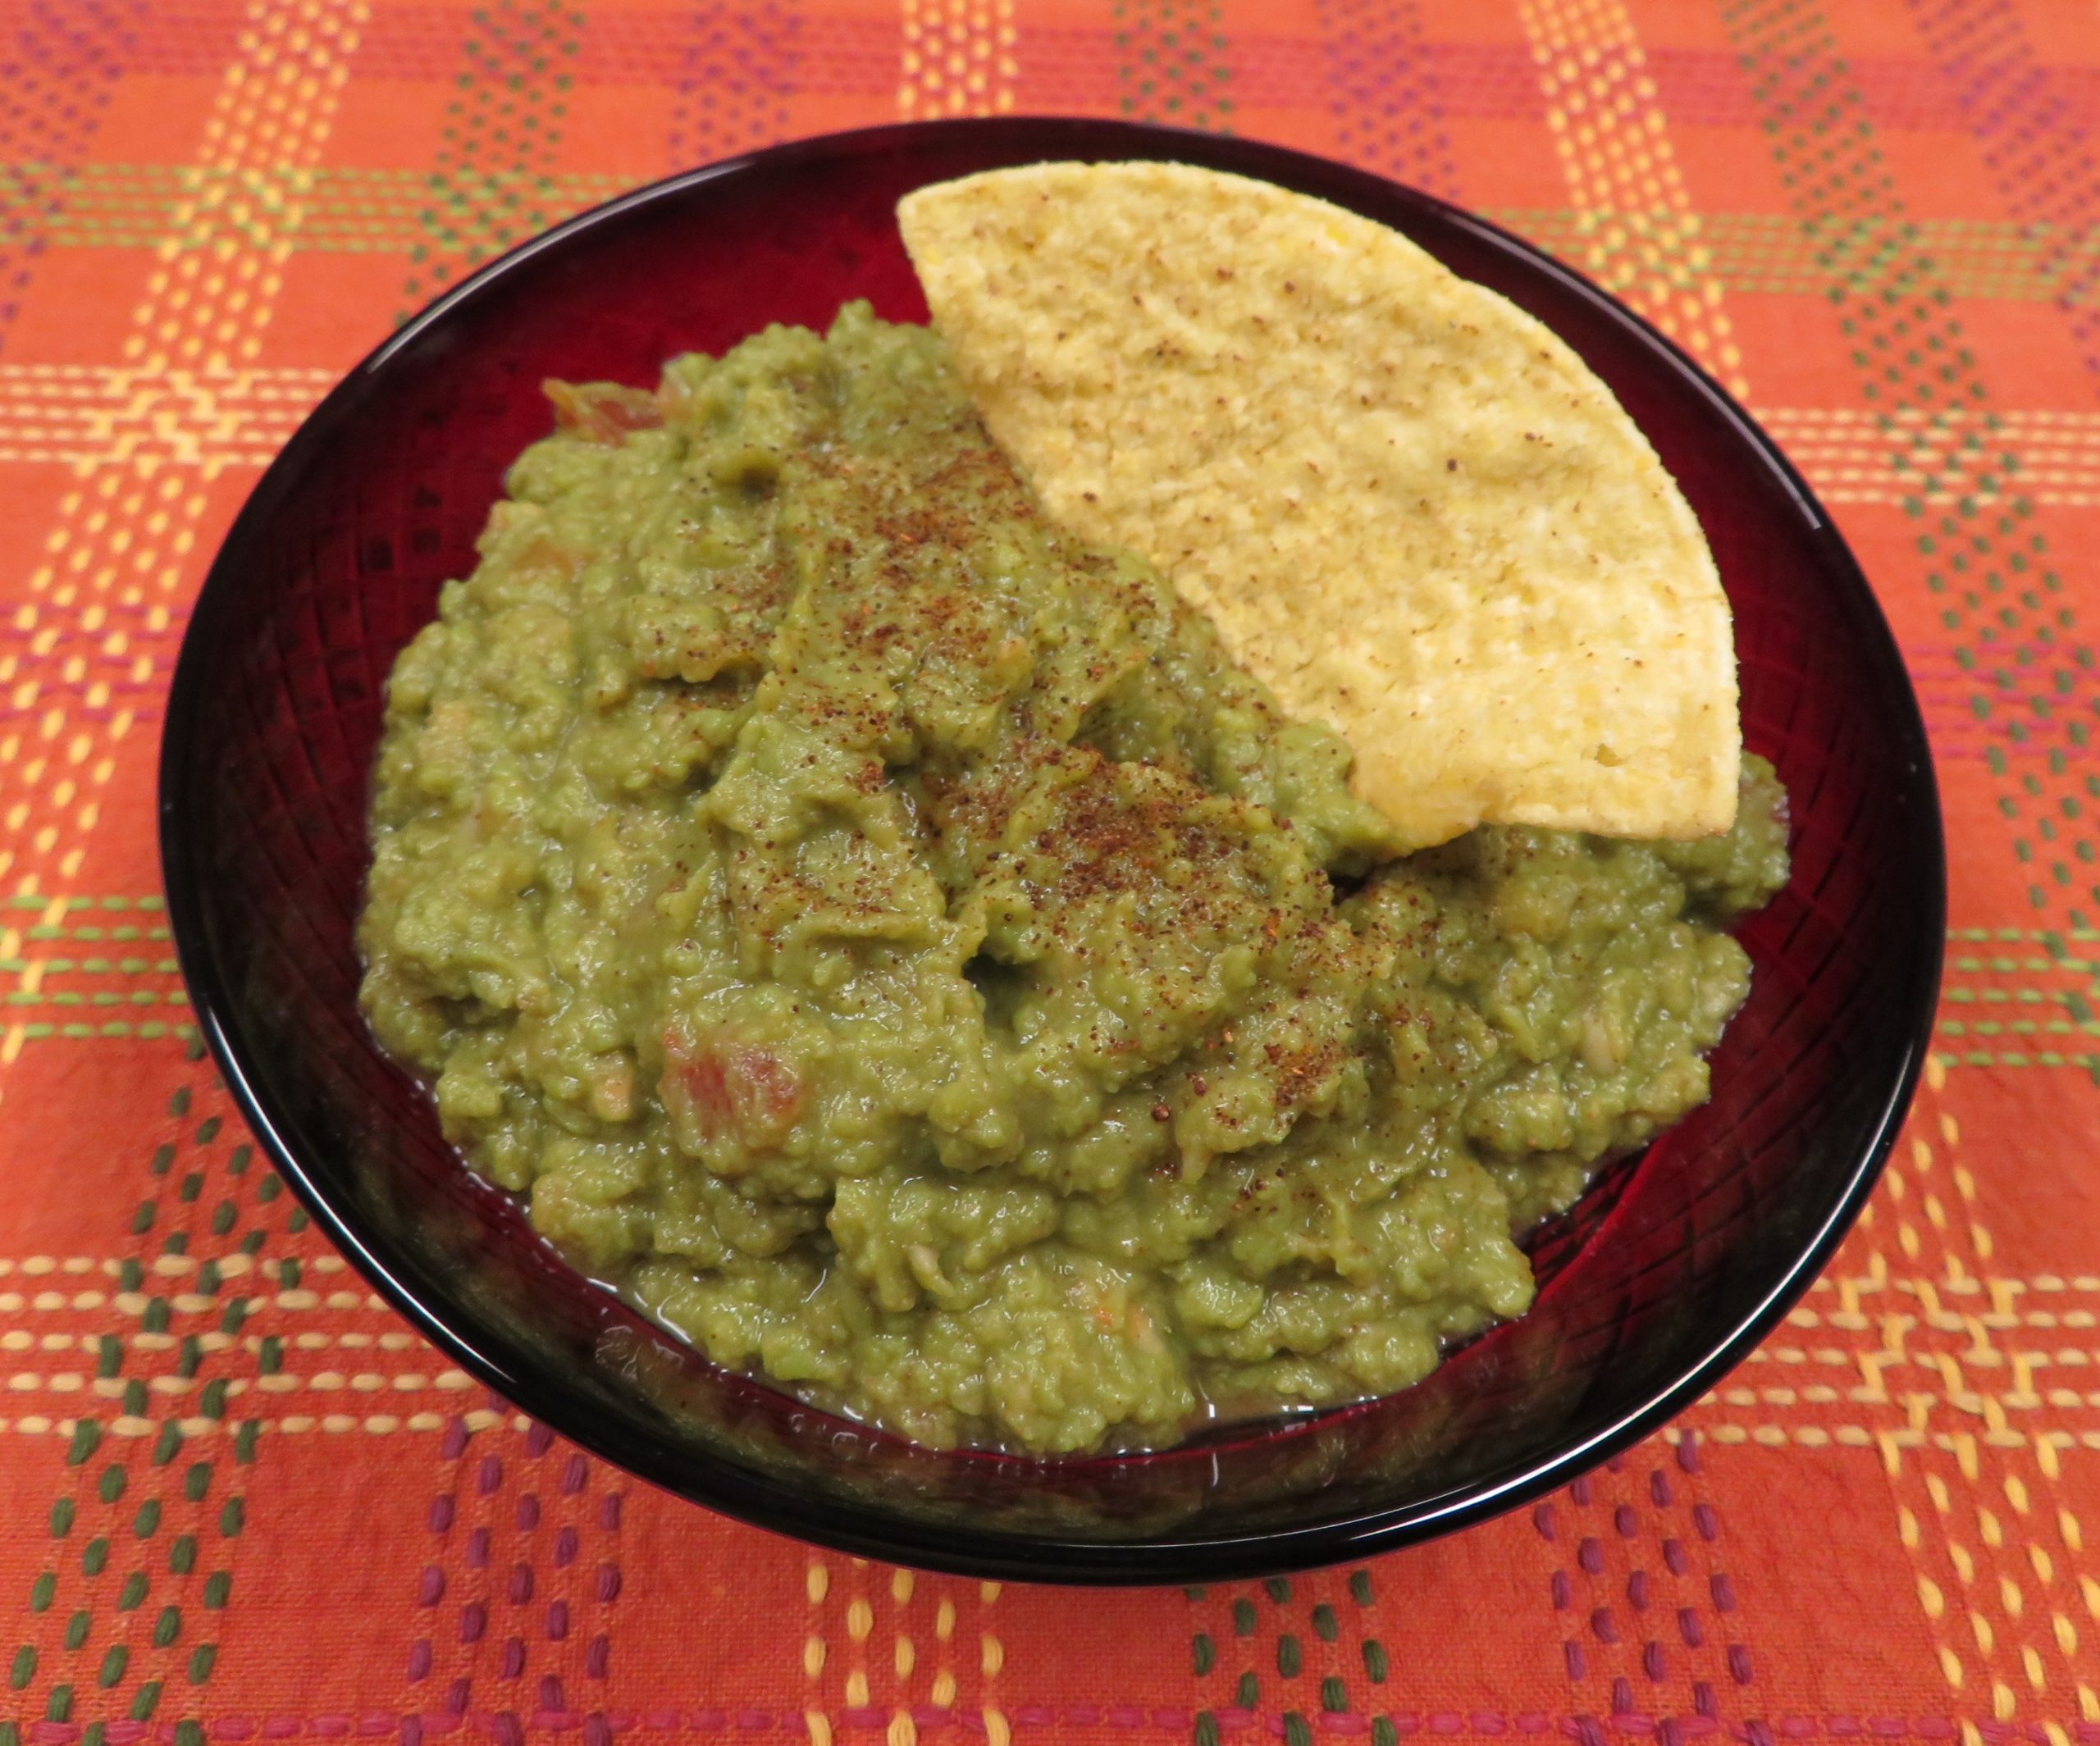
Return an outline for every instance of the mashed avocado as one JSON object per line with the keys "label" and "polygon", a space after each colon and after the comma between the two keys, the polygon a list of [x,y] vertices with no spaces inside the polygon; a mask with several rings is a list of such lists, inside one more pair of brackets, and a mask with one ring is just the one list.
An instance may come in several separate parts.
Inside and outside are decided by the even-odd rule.
{"label": "mashed avocado", "polygon": [[936,335],[848,307],[828,335],[774,327],[724,356],[674,360],[657,390],[550,384],[559,430],[517,461],[469,578],[454,583],[393,671],[373,802],[374,862],[361,929],[366,1013],[385,1046],[431,1077],[445,1128],[481,1171],[527,1198],[535,1227],[713,1357],[924,1442],[1065,1452],[1173,1443],[1203,1421],[1391,1392],[1424,1376],[1445,1344],[1527,1307],[1533,1284],[1512,1235],[1573,1201],[1600,1157],[1637,1145],[1706,1096],[1705,1051],[1747,992],[1746,957],[1718,927],[1785,881],[1783,794],[1753,759],[1734,830],[1700,843],[1641,843],[1491,827],[1409,858],[1348,786],[1349,748],[1324,727],[1289,723],[1146,563],[1060,536],[984,434]]}

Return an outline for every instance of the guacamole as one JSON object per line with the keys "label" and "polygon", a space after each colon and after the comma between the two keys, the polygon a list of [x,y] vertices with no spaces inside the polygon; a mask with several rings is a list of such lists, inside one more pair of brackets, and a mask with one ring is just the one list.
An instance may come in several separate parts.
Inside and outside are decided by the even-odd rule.
{"label": "guacamole", "polygon": [[720,1362],[919,1440],[1051,1453],[1172,1443],[1204,1423],[1392,1392],[1426,1375],[1446,1345],[1529,1306],[1533,1282],[1513,1236],[1573,1201],[1601,1158],[1639,1144],[1706,1096],[1706,1051],[1746,994],[1748,960],[1719,927],[1787,878],[1783,793],[1753,759],[1732,831],[1695,843],[1641,843],[1495,827],[1412,856],[1349,787],[1349,749],[1327,728],[1288,720],[1144,561],[1059,534],[985,434],[937,335],[851,305],[826,335],[776,326],[717,358],[677,358],[656,390],[550,384],[558,429],[514,463],[471,577],[452,583],[392,672],[372,801],[374,859],[360,930],[365,1012],[387,1050],[429,1077],[445,1132],[568,1255]]}

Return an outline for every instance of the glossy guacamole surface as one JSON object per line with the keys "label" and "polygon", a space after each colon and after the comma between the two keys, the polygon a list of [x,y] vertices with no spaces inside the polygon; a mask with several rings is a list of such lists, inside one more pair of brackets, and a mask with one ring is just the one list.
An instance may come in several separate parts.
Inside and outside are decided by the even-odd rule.
{"label": "glossy guacamole surface", "polygon": [[454,582],[393,672],[375,786],[363,1003],[382,1043],[430,1079],[445,1131],[479,1170],[526,1198],[536,1229],[716,1360],[922,1441],[1056,1452],[1171,1443],[1207,1421],[1384,1393],[1419,1380],[1448,1343],[1528,1306],[1533,1282],[1512,1235],[1572,1201],[1604,1156],[1638,1144],[1705,1097],[1707,1050],[1747,992],[1747,959],[1719,926],[1785,881],[1784,796],[1753,759],[1735,829],[1703,843],[1647,845],[1497,827],[1410,856],[1348,789],[1349,748],[1323,727],[1289,723],[1149,565],[1059,535],[984,433],[936,335],[847,307],[828,335],[774,327],[719,358],[674,360],[657,390],[550,384],[559,428],[515,463],[470,577]]}

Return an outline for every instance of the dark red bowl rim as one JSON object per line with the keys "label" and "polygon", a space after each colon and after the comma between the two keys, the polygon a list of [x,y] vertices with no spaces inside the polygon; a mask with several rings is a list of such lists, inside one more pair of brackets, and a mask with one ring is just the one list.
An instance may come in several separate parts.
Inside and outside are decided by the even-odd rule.
{"label": "dark red bowl rim", "polygon": [[[1495,1516],[1576,1478],[1642,1438],[1695,1401],[1746,1355],[1805,1292],[1858,1215],[1895,1141],[1927,1055],[1936,1010],[1945,934],[1946,872],[1941,812],[1927,732],[1895,638],[1858,563],[1805,480],[1746,411],[1666,335],[1582,275],[1522,238],[1450,203],[1359,169],[1271,144],[1135,122],[1034,116],[901,123],[801,139],[664,178],[577,215],[501,255],[436,299],[364,358],[316,408],[249,494],[196,599],[169,692],[159,769],[159,839],[171,932],[201,1033],[256,1139],[321,1229],[386,1300],[463,1370],[572,1442],[673,1493],[756,1525],[861,1555],[979,1577],[1139,1585],[1248,1578],[1340,1563],[1429,1539]],[[669,1447],[568,1422],[558,1380],[506,1364],[402,1280],[384,1247],[327,1198],[288,1138],[282,1114],[245,1064],[270,1042],[249,1033],[207,944],[198,857],[183,824],[193,739],[212,709],[200,651],[220,631],[228,590],[217,585],[228,551],[265,517],[274,476],[296,471],[331,413],[431,329],[467,312],[484,289],[537,254],[638,207],[769,166],[879,154],[930,132],[1055,131],[1072,130],[1075,156],[1101,158],[1103,135],[1127,137],[1131,155],[1163,156],[1277,182],[1314,172],[1326,185],[1401,194],[1607,314],[1644,342],[1656,362],[1722,416],[1750,464],[1777,476],[1845,597],[1833,608],[1850,616],[1898,680],[1904,709],[1892,727],[1906,750],[1915,857],[1903,872],[1932,928],[1909,943],[1905,1012],[1879,1017],[1902,1030],[1897,1065],[1826,1215],[1750,1311],[1712,1338],[1704,1357],[1589,1434],[1514,1469],[1387,1507],[1281,1530],[1104,1542],[983,1529],[966,1540],[862,1504],[820,1503],[761,1473],[692,1461]]]}

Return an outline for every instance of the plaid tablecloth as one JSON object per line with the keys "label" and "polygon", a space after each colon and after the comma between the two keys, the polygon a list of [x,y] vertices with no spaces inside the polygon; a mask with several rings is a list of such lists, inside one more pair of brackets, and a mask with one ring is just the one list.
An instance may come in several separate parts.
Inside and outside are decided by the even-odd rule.
{"label": "plaid tablecloth", "polygon": [[[0,28],[0,1745],[436,1737],[1071,1746],[1566,1739],[2100,1742],[2100,10],[2087,0],[3,0]],[[1134,115],[1258,134],[1352,160],[1480,208],[1559,251],[1662,321],[1750,402],[1833,504],[1892,618],[1928,708],[1949,815],[1954,889],[1949,981],[1927,1083],[1868,1217],[1783,1330],[1676,1426],[1548,1502],[1428,1548],[1290,1582],[1106,1595],[942,1580],[856,1562],[733,1525],[651,1492],[486,1398],[381,1307],[315,1236],[250,1145],[190,1029],[155,887],[152,781],[160,706],[189,597],[256,472],[337,372],[477,258],[629,185],[774,139],[901,116],[1014,110]]]}

